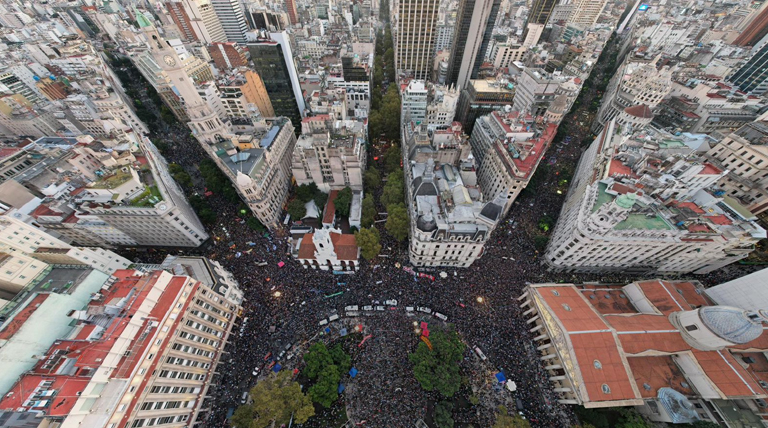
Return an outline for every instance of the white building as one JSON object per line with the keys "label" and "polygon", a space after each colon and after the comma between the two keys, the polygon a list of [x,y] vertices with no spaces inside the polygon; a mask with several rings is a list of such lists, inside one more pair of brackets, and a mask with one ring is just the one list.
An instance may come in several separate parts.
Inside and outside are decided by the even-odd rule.
{"label": "white building", "polygon": [[296,142],[293,126],[288,118],[280,117],[266,123],[264,128],[256,130],[248,141],[239,141],[237,145],[228,140],[210,146],[216,155],[215,159],[220,167],[233,182],[241,197],[261,223],[270,228],[276,227],[286,198],[291,185],[291,160]]}
{"label": "white building", "polygon": [[328,193],[332,190],[340,190],[348,186],[354,191],[363,191],[363,177],[366,166],[366,145],[364,132],[365,126],[361,122],[345,121],[327,121],[325,130],[316,127],[304,126],[305,122],[315,121],[317,117],[305,118],[302,124],[302,134],[297,140],[292,157],[292,173],[298,185],[315,183],[321,191]]}
{"label": "white building", "polygon": [[592,129],[594,133],[598,133],[607,122],[615,118],[627,108],[642,104],[652,109],[658,105],[670,91],[672,86],[672,70],[667,67],[658,70],[656,64],[658,59],[650,62],[640,62],[632,61],[630,55],[620,66],[619,70],[611,79],[607,88],[597,115],[597,119],[594,123]]}
{"label": "white building", "polygon": [[633,135],[621,133],[615,121],[611,121],[582,156],[557,223],[546,250],[545,259],[552,269],[564,271],[646,273],[707,273],[746,257],[753,250],[755,243],[766,236],[765,231],[754,222],[750,213],[733,198],[716,196],[710,189],[726,172],[692,156],[667,154],[659,150],[660,144],[652,139],[645,128]]}
{"label": "white building", "polygon": [[360,249],[356,244],[354,234],[342,234],[339,229],[322,228],[315,229],[313,233],[304,234],[302,238],[297,240],[293,249],[294,256],[304,268],[339,271],[357,271],[359,267],[359,259]]}
{"label": "white building", "polygon": [[720,180],[719,185],[728,196],[738,199],[752,214],[757,215],[768,210],[768,151],[765,146],[768,142],[768,124],[764,121],[756,121],[742,127],[726,137],[706,153],[706,157],[719,168],[728,170],[728,174]]}
{"label": "white building", "polygon": [[527,185],[556,134],[557,124],[545,124],[542,130],[535,126],[530,117],[514,112],[506,113],[495,112],[477,119],[470,141],[473,153],[484,153],[478,159],[477,179],[487,200],[504,200],[502,218],[506,215],[519,194]]}
{"label": "white building", "polygon": [[217,15],[227,41],[231,42],[242,43],[246,43],[246,33],[248,29],[244,13],[243,6],[239,0],[210,0],[210,2],[216,15]]}
{"label": "white building", "polygon": [[426,122],[430,130],[441,129],[446,129],[450,127],[455,116],[461,91],[455,87],[450,88],[443,85],[430,85],[430,89],[426,114]]}
{"label": "white building", "polygon": [[132,263],[128,260],[109,250],[103,248],[75,247],[55,237],[42,228],[32,225],[33,219],[14,210],[12,210],[0,215],[0,251],[11,254],[25,255],[51,264],[70,265],[84,265],[109,274],[119,269],[125,269]]}
{"label": "white building", "polygon": [[607,0],[575,0],[573,3],[573,10],[566,21],[569,23],[583,25],[587,27],[594,25],[607,4]]}
{"label": "white building", "polygon": [[427,107],[428,91],[423,80],[411,80],[402,90],[401,115],[402,123],[409,121],[426,123]]}

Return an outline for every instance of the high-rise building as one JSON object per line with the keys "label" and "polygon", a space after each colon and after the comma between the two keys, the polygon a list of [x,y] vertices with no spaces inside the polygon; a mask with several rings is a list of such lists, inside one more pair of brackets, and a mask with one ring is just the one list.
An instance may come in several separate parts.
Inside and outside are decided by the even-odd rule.
{"label": "high-rise building", "polygon": [[401,117],[404,124],[407,121],[412,121],[418,123],[426,123],[428,91],[423,80],[411,80],[402,93],[402,98]]}
{"label": "high-rise building", "polygon": [[305,118],[302,124],[304,128],[294,148],[292,162],[292,173],[298,185],[315,183],[321,191],[328,193],[332,190],[341,190],[346,187],[350,187],[354,191],[363,191],[363,176],[366,164],[366,153],[365,126],[353,127],[346,127],[346,121],[323,121],[327,126],[304,126],[306,122],[313,120],[317,117]]}
{"label": "high-rise building", "polygon": [[262,224],[272,229],[278,225],[283,206],[291,186],[291,161],[296,141],[296,136],[291,122],[283,116],[266,122],[266,127],[250,134],[241,136],[236,149],[230,141],[224,141],[212,147],[216,154],[215,160],[235,185],[236,190]]}
{"label": "high-rise building", "polygon": [[[51,316],[32,306],[16,320],[14,328],[3,332],[9,349],[22,355],[34,348],[38,358],[6,365],[14,374],[11,386],[4,388],[0,408],[35,414],[47,424],[63,427],[160,426],[192,426],[205,419],[210,408],[209,390],[242,302],[242,293],[234,279],[215,262],[204,259],[183,259],[170,260],[168,271],[189,272],[198,278],[156,270],[146,273],[135,270],[121,270],[114,273],[113,278],[105,282],[98,277],[81,281],[78,272],[76,289],[89,300],[80,304],[73,298],[42,290],[35,290],[35,304],[57,312]],[[37,339],[33,348],[19,338],[25,331],[47,330],[45,341]],[[17,379],[16,374],[22,366],[26,369]],[[56,308],[58,302],[68,313]],[[99,408],[88,412],[86,408]]]}
{"label": "high-rise building", "polygon": [[231,42],[242,43],[246,43],[246,33],[248,29],[242,5],[239,0],[211,0],[211,4],[220,22],[227,40]]}
{"label": "high-rise building", "polygon": [[193,41],[197,41],[205,43],[225,42],[226,39],[218,17],[215,13],[209,0],[169,0],[165,2],[166,9],[172,20],[179,29],[184,40],[189,42]]}
{"label": "high-rise building", "polygon": [[750,46],[754,46],[768,34],[768,2],[763,2],[759,10],[754,11],[751,20],[741,32],[738,37],[734,40],[733,44],[744,47]]}
{"label": "high-rise building", "polygon": [[768,123],[762,119],[745,125],[736,131],[726,136],[706,153],[706,157],[717,167],[724,170],[728,170],[728,173],[718,184],[728,196],[737,199],[747,207],[752,214],[758,215],[768,210],[768,150]]}
{"label": "high-rise building", "polygon": [[299,21],[296,4],[296,0],[285,0],[285,5],[286,11],[288,15],[289,21],[291,25],[295,25],[299,23]]}
{"label": "high-rise building", "polygon": [[272,104],[275,116],[282,116],[286,117],[296,124],[301,123],[301,119],[305,114],[305,102],[298,78],[298,73],[294,63],[290,43],[286,31],[277,33],[269,33],[269,38],[260,38],[247,44],[254,67],[263,81]]}
{"label": "high-rise building", "polygon": [[462,124],[466,132],[471,135],[477,118],[503,108],[508,105],[512,105],[515,93],[514,86],[508,83],[497,81],[495,79],[481,80],[477,80],[471,79],[467,87],[462,90],[456,112],[456,116],[455,120]]}
{"label": "high-rise building", "polygon": [[760,95],[764,93],[768,90],[768,42],[764,42],[762,45],[758,45],[753,48],[751,57],[727,79],[744,92],[755,95]]}
{"label": "high-rise building", "polygon": [[457,14],[455,30],[449,63],[449,72],[446,84],[455,85],[460,89],[465,87],[470,78],[476,78],[478,70],[484,59],[499,9],[500,0],[461,0]]}
{"label": "high-rise building", "polygon": [[414,78],[424,80],[429,78],[432,67],[432,59],[434,52],[434,43],[438,11],[440,0],[402,0],[397,2],[397,28],[395,40],[395,61],[397,70]]}
{"label": "high-rise building", "polygon": [[[202,143],[211,143],[224,137],[228,132],[225,126],[210,107],[200,96],[185,66],[191,60],[183,61],[175,49],[165,42],[149,19],[137,12],[137,20],[147,42],[150,51],[141,54],[134,58],[140,71],[157,90],[159,94],[176,116],[185,118],[195,138]],[[210,74],[210,67],[199,67]]]}
{"label": "high-rise building", "polygon": [[594,25],[607,4],[607,0],[576,0],[574,3],[573,11],[567,20],[568,24],[574,24],[583,25],[587,27]]}
{"label": "high-rise building", "polygon": [[537,24],[546,25],[548,22],[553,9],[557,4],[559,0],[533,0],[533,2],[529,12],[526,24]]}
{"label": "high-rise building", "polygon": [[218,69],[224,71],[247,65],[247,60],[242,49],[235,42],[229,42],[221,43],[217,42],[211,44],[207,47],[209,54],[215,65]]}

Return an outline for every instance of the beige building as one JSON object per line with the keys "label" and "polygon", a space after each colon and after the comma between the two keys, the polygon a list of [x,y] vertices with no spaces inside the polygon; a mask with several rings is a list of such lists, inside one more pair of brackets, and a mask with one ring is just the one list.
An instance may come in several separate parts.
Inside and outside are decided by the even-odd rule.
{"label": "beige building", "polygon": [[607,4],[607,0],[576,0],[573,5],[573,11],[567,20],[568,24],[576,24],[583,25],[587,27],[594,25]]}
{"label": "beige building", "polygon": [[321,130],[316,127],[304,126],[304,122],[317,121],[318,116],[303,119],[303,133],[298,139],[293,152],[291,169],[297,185],[315,183],[321,191],[328,193],[332,190],[340,190],[348,186],[354,191],[363,191],[363,177],[366,166],[366,160],[365,127],[362,123],[353,121],[325,121],[332,127]]}
{"label": "beige building", "polygon": [[[34,367],[22,375],[0,402],[0,409],[13,409],[20,412],[42,412],[46,422],[63,427],[94,427],[195,426],[196,422],[205,418],[211,403],[206,397],[242,301],[242,294],[237,284],[217,263],[202,259],[167,259],[164,268],[191,272],[196,278],[157,270],[147,273],[131,270],[120,270],[90,301],[85,309],[71,311],[69,316],[77,320],[73,331],[53,344]],[[44,400],[29,399],[36,396],[48,397]],[[68,354],[69,358],[57,358],[63,353]]]}
{"label": "beige building", "polygon": [[291,160],[297,140],[291,122],[286,118],[280,117],[265,123],[246,138],[240,139],[236,145],[231,141],[222,141],[211,146],[217,163],[235,185],[241,197],[261,223],[270,228],[276,227],[291,185]]}
{"label": "beige building", "polygon": [[768,210],[768,144],[768,121],[757,121],[746,125],[730,134],[707,152],[706,157],[720,168],[729,170],[728,174],[718,183],[727,195],[737,199],[746,206],[752,214],[758,215]]}
{"label": "beige building", "polygon": [[48,264],[17,252],[11,253],[0,251],[0,292],[10,297],[15,295],[26,287],[38,280],[50,270]]}
{"label": "beige building", "polygon": [[220,98],[225,110],[226,115],[233,118],[242,117],[256,117],[260,115],[267,118],[274,117],[274,110],[263,82],[259,75],[254,71],[244,67],[235,71],[233,74],[220,78],[217,83],[220,94]]}
{"label": "beige building", "polygon": [[0,216],[0,250],[14,255],[18,254],[34,258],[50,264],[75,265],[89,266],[94,269],[107,273],[126,268],[132,263],[128,260],[109,250],[103,248],[75,247],[51,235],[43,229],[33,225],[33,219],[14,210],[11,210]]}

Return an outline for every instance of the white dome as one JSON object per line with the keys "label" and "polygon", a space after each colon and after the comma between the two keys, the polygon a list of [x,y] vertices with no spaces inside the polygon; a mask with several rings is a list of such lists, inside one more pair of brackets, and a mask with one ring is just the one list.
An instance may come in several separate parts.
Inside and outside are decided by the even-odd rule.
{"label": "white dome", "polygon": [[252,179],[248,176],[242,173],[243,172],[238,172],[236,180],[239,187],[247,187],[251,186],[252,182]]}

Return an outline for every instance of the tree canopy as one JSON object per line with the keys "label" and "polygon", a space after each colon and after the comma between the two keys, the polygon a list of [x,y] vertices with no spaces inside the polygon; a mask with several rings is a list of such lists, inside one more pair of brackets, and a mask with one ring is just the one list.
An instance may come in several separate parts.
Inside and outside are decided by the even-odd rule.
{"label": "tree canopy", "polygon": [[408,237],[409,229],[410,227],[407,210],[403,203],[388,206],[388,216],[385,228],[389,234],[397,240],[402,242],[404,240]]}
{"label": "tree canopy", "polygon": [[402,172],[397,171],[389,174],[380,199],[381,203],[389,210],[389,206],[404,202],[404,178]]}
{"label": "tree canopy", "polygon": [[374,224],[376,213],[377,213],[375,204],[373,196],[369,192],[365,197],[362,202],[361,225],[364,227],[369,227]]}
{"label": "tree canopy", "polygon": [[352,200],[352,191],[350,187],[346,187],[338,193],[336,198],[334,201],[334,205],[336,210],[340,215],[344,217],[348,217],[350,213],[351,204]]}
{"label": "tree canopy", "polygon": [[302,219],[306,214],[305,203],[298,199],[294,199],[288,204],[287,210],[291,217],[294,221]]}
{"label": "tree canopy", "polygon": [[377,229],[373,227],[369,228],[364,228],[354,233],[357,246],[361,248],[361,255],[367,260],[371,260],[377,257],[380,252],[382,247],[380,243],[380,235]]}
{"label": "tree canopy", "polygon": [[520,415],[516,414],[509,415],[507,410],[505,406],[499,406],[498,412],[496,416],[496,422],[493,426],[493,428],[530,428],[530,424],[527,420],[523,419]]}
{"label": "tree canopy", "polygon": [[258,383],[250,392],[253,403],[249,405],[240,406],[233,415],[232,424],[238,428],[260,428],[287,424],[293,415],[294,423],[301,424],[307,421],[314,413],[314,407],[309,397],[302,392],[299,384],[291,380],[291,371],[283,371]]}
{"label": "tree canopy", "polygon": [[307,390],[313,401],[319,403],[325,407],[330,407],[338,397],[338,387],[342,374],[348,372],[351,367],[351,358],[343,349],[339,343],[330,349],[321,341],[312,345],[309,349],[308,353],[304,355],[304,360],[306,364],[304,371],[308,378],[316,382]]}
{"label": "tree canopy", "polygon": [[425,391],[436,391],[446,397],[452,397],[459,389],[461,385],[461,379],[459,363],[466,346],[454,330],[448,331],[434,331],[429,338],[432,345],[432,350],[423,342],[419,343],[415,352],[408,355],[414,366],[414,376]]}

